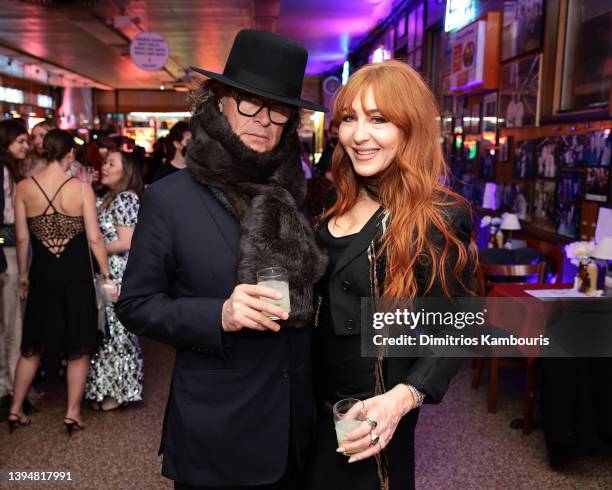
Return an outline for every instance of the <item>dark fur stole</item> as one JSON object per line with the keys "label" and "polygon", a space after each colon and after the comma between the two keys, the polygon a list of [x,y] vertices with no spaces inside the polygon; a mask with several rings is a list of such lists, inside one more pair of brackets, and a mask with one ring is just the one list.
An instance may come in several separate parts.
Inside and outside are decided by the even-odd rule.
{"label": "dark fur stole", "polygon": [[309,325],[313,311],[313,284],[324,274],[327,264],[327,257],[317,243],[311,226],[300,210],[306,196],[306,183],[301,165],[299,140],[295,131],[283,135],[277,147],[268,152],[259,153],[247,147],[233,131],[226,119],[220,112],[215,101],[211,99],[191,120],[192,138],[187,149],[187,160],[188,168],[195,180],[208,187],[226,208],[239,219],[241,227],[240,250],[238,261],[237,279],[238,283],[256,284],[256,270],[268,267],[281,266],[286,268],[289,276],[291,311],[289,319],[283,322],[284,326],[299,327]]}

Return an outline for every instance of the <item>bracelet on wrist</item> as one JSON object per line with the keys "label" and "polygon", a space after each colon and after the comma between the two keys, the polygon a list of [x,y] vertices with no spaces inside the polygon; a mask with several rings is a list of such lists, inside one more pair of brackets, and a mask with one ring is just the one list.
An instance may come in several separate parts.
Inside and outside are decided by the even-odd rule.
{"label": "bracelet on wrist", "polygon": [[425,397],[425,395],[412,385],[408,384],[406,384],[406,385],[412,394],[414,398],[415,402],[415,404],[413,408],[417,408],[421,407],[424,401]]}

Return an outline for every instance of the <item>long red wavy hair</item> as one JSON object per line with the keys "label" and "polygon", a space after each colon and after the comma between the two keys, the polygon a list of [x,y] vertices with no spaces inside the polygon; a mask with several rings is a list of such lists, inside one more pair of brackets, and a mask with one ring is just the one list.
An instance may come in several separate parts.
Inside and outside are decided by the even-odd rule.
{"label": "long red wavy hair", "polygon": [[[334,103],[334,118],[341,123],[342,115],[353,113],[352,104],[358,95],[364,108],[367,89],[372,89],[377,108],[384,117],[401,129],[402,137],[395,159],[376,179],[377,195],[382,205],[391,215],[391,222],[382,239],[381,253],[386,254],[386,275],[383,295],[389,297],[416,297],[419,293],[426,294],[438,280],[445,295],[452,296],[451,281],[464,287],[461,275],[475,255],[475,247],[473,243],[466,247],[452,230],[447,210],[452,206],[469,206],[463,197],[443,185],[449,174],[441,149],[438,106],[433,95],[420,75],[405,63],[392,60],[381,63],[367,65],[358,70],[338,93]],[[349,157],[341,145],[337,145],[332,158],[332,172],[337,188],[337,201],[324,216],[342,215],[354,206],[364,181],[354,171]],[[415,274],[418,264],[430,264],[431,276],[426,278],[425,291],[420,291]],[[431,242],[432,231],[437,231],[442,237],[441,243]]]}

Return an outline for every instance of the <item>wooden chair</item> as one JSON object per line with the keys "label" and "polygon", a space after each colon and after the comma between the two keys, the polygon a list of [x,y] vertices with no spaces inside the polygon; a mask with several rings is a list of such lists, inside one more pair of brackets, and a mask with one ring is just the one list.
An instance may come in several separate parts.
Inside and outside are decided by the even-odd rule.
{"label": "wooden chair", "polygon": [[[478,357],[475,361],[475,368],[472,381],[472,388],[477,389],[480,383],[483,367],[486,361],[489,365],[490,374],[488,400],[488,409],[490,413],[495,413],[497,409],[497,401],[499,374],[499,368],[503,366],[526,366],[526,379],[523,403],[523,433],[528,435],[531,431],[531,425],[535,400],[536,381],[535,358],[520,359],[491,357],[487,358]],[[535,283],[526,279],[533,276],[536,280],[536,284],[544,283],[545,264],[496,265],[479,263],[476,273],[479,294],[483,296],[487,294],[494,284],[501,282],[511,282],[517,284]],[[496,278],[492,282],[491,278]]]}
{"label": "wooden chair", "polygon": [[[535,264],[502,265],[479,263],[476,273],[480,295],[486,295],[495,284],[501,282],[510,282],[518,284],[534,283],[539,284],[544,284],[545,267],[545,263],[542,262]],[[537,281],[529,280],[524,280],[528,278],[535,278]],[[515,279],[522,278],[522,281]],[[491,278],[496,278],[496,280],[491,280]]]}

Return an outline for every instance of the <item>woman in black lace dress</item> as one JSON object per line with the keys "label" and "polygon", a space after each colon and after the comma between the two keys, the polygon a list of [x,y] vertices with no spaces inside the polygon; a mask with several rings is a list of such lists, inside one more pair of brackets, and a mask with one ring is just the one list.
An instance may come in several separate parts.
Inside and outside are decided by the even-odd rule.
{"label": "woman in black lace dress", "polygon": [[[74,158],[74,145],[72,136],[63,130],[51,130],[45,137],[43,145],[49,165],[35,177],[28,178],[19,183],[16,194],[16,222],[20,291],[22,299],[27,299],[20,356],[17,368],[14,395],[8,420],[11,429],[29,424],[30,420],[23,412],[22,402],[35,374],[40,355],[57,354],[68,357],[68,404],[64,420],[68,433],[84,428],[80,410],[88,367],[89,355],[96,351],[98,345],[97,324],[97,313],[88,246],[99,264],[102,275],[111,284],[106,250],[97,222],[94,193],[90,186],[66,175],[67,170]],[[28,272],[28,250],[31,243],[32,249],[32,261]]]}

